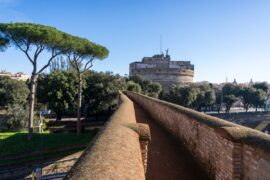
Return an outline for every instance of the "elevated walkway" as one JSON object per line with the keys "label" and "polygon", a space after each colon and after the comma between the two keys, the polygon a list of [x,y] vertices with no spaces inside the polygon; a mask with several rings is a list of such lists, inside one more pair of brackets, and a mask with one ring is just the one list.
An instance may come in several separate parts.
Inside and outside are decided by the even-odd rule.
{"label": "elevated walkway", "polygon": [[139,105],[134,103],[135,115],[137,123],[145,123],[149,125],[150,129],[151,136],[151,140],[148,145],[148,162],[146,174],[146,179],[151,180],[172,180],[176,179],[191,180],[199,180],[207,179],[207,175],[202,171],[194,160],[191,154],[187,151],[185,147],[181,144],[170,134],[161,127],[151,118],[149,114],[142,109]]}
{"label": "elevated walkway", "polygon": [[111,117],[103,129],[99,132],[94,141],[90,144],[65,178],[66,179],[90,179],[101,180],[108,179],[123,180],[121,179],[141,180],[145,179],[156,180],[162,179],[167,180],[181,179],[186,180],[211,178],[219,180],[228,179],[253,179],[270,180],[270,136],[256,130],[245,127],[177,105],[139,94],[131,92],[126,92],[126,95],[120,92],[119,99],[119,107]]}

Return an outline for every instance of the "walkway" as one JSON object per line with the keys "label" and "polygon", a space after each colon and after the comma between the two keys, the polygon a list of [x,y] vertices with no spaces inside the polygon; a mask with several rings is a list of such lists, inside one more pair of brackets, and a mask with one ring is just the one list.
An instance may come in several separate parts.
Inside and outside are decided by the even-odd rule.
{"label": "walkway", "polygon": [[136,118],[138,123],[146,123],[149,125],[151,134],[151,141],[149,145],[148,158],[148,165],[147,170],[146,179],[151,180],[200,180],[207,179],[205,173],[200,169],[187,150],[174,138],[169,134],[161,127],[156,123],[154,121],[142,108],[138,105],[134,103],[135,109]]}

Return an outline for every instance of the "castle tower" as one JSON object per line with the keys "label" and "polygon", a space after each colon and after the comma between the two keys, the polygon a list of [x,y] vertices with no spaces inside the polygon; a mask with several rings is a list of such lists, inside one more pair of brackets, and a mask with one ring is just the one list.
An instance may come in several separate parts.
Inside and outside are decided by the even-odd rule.
{"label": "castle tower", "polygon": [[137,75],[141,76],[146,79],[149,80],[160,83],[163,87],[165,91],[168,91],[170,87],[174,84],[186,84],[191,83],[193,82],[194,72],[194,65],[189,62],[191,61],[171,61],[170,55],[169,55],[167,50],[166,55],[163,54],[155,55],[151,57],[146,57],[142,58],[142,61],[138,62],[134,62],[130,64],[129,69],[129,74],[130,76]]}

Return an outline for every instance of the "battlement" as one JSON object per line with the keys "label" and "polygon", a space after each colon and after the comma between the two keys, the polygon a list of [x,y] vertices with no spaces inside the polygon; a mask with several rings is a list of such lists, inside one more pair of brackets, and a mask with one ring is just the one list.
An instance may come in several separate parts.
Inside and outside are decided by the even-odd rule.
{"label": "battlement", "polygon": [[141,62],[134,62],[130,64],[129,70],[129,74],[130,76],[137,75],[141,76],[146,79],[149,80],[160,83],[164,88],[166,92],[173,84],[185,84],[193,82],[194,72],[194,65],[189,61],[172,61],[169,55],[164,56],[163,54],[159,55],[155,55],[152,57],[144,57]]}

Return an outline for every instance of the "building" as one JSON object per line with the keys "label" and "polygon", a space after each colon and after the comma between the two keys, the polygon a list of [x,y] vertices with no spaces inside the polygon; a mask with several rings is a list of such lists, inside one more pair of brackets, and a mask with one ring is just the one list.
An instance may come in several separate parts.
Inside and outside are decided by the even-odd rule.
{"label": "building", "polygon": [[27,81],[30,77],[30,76],[22,72],[20,72],[13,74],[10,72],[4,71],[0,71],[0,76],[11,77],[9,78],[23,81]]}
{"label": "building", "polygon": [[174,84],[186,84],[191,83],[193,82],[194,72],[194,65],[189,62],[191,61],[172,61],[167,51],[166,55],[162,54],[158,55],[154,55],[153,57],[144,57],[141,62],[134,62],[130,64],[129,70],[129,74],[130,76],[137,75],[141,76],[146,79],[156,82],[160,83],[163,87],[165,91],[168,91],[170,87]]}

